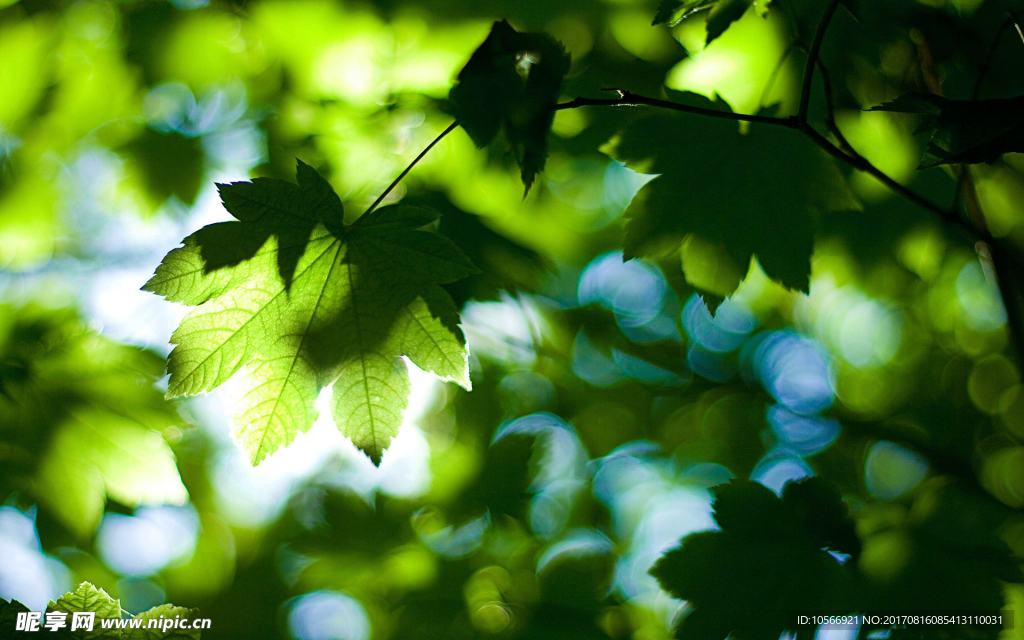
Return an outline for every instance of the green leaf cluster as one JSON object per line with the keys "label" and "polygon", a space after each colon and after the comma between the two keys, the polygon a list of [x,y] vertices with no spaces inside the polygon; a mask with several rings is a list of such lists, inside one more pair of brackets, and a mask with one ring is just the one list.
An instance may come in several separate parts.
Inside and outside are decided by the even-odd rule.
{"label": "green leaf cluster", "polygon": [[[16,600],[10,602],[0,599],[0,624],[5,637],[20,638],[35,637],[42,633],[50,637],[84,640],[98,639],[153,640],[160,638],[174,640],[201,640],[201,629],[168,628],[166,632],[160,627],[147,627],[151,620],[173,619],[196,620],[199,616],[198,610],[167,604],[159,605],[133,616],[122,609],[119,600],[113,598],[104,590],[88,582],[82,582],[72,591],[66,593],[55,601],[50,601],[39,625],[45,624],[45,613],[62,612],[68,614],[65,626],[53,632],[42,628],[34,633],[14,631],[18,612],[28,612],[26,607]],[[77,629],[71,632],[71,614],[78,612],[93,612],[95,616],[92,630]],[[116,626],[104,628],[101,620],[126,620],[124,627]],[[137,621],[138,627],[131,627],[133,621]]]}

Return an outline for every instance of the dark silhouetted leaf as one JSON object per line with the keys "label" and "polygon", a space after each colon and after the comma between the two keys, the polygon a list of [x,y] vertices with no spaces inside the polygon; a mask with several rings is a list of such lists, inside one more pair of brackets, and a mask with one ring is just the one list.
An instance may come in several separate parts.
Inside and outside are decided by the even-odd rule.
{"label": "dark silhouetted leaf", "polygon": [[537,173],[543,169],[547,153],[547,138],[554,116],[552,109],[560,94],[562,80],[569,70],[570,58],[561,44],[544,33],[518,33],[505,21],[494,23],[491,32],[458,75],[458,81],[449,94],[454,115],[479,148],[494,141],[500,129],[504,131],[519,164],[523,181],[528,192]]}
{"label": "dark silhouetted leaf", "polygon": [[28,612],[28,608],[17,600],[8,601],[0,597],[0,629],[4,638],[29,638],[38,636],[38,632],[35,633],[26,631],[15,631],[18,619],[18,614]]}
{"label": "dark silhouetted leaf", "polygon": [[946,164],[992,162],[1002,154],[1024,152],[1024,97],[1006,99],[963,101],[950,100],[936,95],[904,96],[871,109],[876,110],[923,115],[923,128],[931,134],[928,146],[919,168],[928,168]]}
{"label": "dark silhouetted leaf", "polygon": [[[681,623],[676,636],[684,640],[722,640],[728,636],[741,640],[775,640],[793,624],[789,617],[800,611],[842,611],[852,606],[853,588],[847,569],[823,549],[823,541],[852,526],[841,506],[834,503],[838,495],[816,478],[787,486],[781,500],[761,484],[739,479],[713,489],[715,518],[722,531],[701,532],[685,537],[680,547],[665,554],[650,571],[672,595],[689,601],[690,610]],[[807,526],[810,520],[815,527],[809,532]]]}
{"label": "dark silhouetted leaf", "polygon": [[[657,114],[641,118],[625,128],[613,145],[613,156],[642,172],[662,174],[643,187],[627,210],[625,257],[664,255],[682,248],[683,269],[688,281],[702,291],[727,297],[746,273],[751,257],[755,256],[767,274],[789,288],[807,292],[815,228],[815,212],[859,208],[834,162],[804,137],[780,127],[754,125],[748,134],[740,134],[735,122],[684,115]],[[707,108],[717,108],[715,102],[681,93],[689,102]]]}

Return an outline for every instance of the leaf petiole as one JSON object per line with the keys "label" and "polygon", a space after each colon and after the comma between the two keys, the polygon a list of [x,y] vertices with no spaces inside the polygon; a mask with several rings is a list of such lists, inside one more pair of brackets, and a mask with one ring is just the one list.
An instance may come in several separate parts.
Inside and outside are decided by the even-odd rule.
{"label": "leaf petiole", "polygon": [[411,162],[399,175],[378,197],[363,214],[364,216],[374,211],[389,194],[424,156],[441,140],[455,129],[460,124],[457,120],[452,122],[449,126],[434,138]]}

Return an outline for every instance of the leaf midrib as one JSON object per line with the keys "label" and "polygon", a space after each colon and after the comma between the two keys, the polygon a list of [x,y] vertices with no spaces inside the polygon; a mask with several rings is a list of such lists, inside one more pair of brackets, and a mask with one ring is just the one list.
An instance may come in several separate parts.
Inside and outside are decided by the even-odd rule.
{"label": "leaf midrib", "polygon": [[[267,300],[264,304],[234,331],[229,337],[214,348],[186,375],[173,387],[177,389],[193,376],[214,354],[219,352],[227,343],[235,337],[256,318],[262,314],[270,304],[283,294],[287,293],[289,289],[283,288]],[[311,261],[309,265],[300,270],[294,278],[293,283],[304,275],[316,265],[323,256],[336,244],[340,245],[342,241],[335,239],[324,251]],[[169,385],[168,397],[177,397],[182,394],[171,395],[172,392]],[[239,367],[246,363],[244,361]],[[196,308],[200,309],[202,305]]]}

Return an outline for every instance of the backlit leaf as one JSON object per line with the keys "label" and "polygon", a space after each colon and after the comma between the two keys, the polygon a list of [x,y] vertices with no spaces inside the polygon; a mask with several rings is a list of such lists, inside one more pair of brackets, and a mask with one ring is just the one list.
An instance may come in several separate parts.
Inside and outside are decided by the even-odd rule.
{"label": "backlit leaf", "polygon": [[169,396],[186,396],[210,391],[244,370],[241,404],[234,418],[234,434],[255,465],[310,427],[317,416],[314,403],[322,389],[334,383],[331,405],[338,428],[377,463],[400,425],[410,386],[402,355],[421,368],[468,388],[470,384],[464,338],[458,326],[458,312],[450,297],[440,286],[477,272],[471,263],[448,239],[419,229],[437,218],[435,211],[402,205],[379,208],[347,228],[342,224],[342,204],[327,182],[311,168],[299,162],[298,186],[271,178],[219,186],[225,206],[239,221],[208,225],[184,240],[184,246],[169,253],[145,288],[172,300],[196,306],[171,336],[176,346],[169,357]]}
{"label": "backlit leaf", "polygon": [[[102,589],[96,587],[88,582],[82,582],[74,591],[66,593],[56,601],[51,601],[47,607],[47,612],[63,612],[68,614],[67,625],[64,630],[69,637],[92,638],[118,638],[122,636],[118,628],[106,629],[102,627],[101,619],[121,620],[121,611],[120,601],[112,598]],[[90,632],[79,630],[73,633],[70,632],[71,621],[73,612],[95,612],[94,629]]]}

